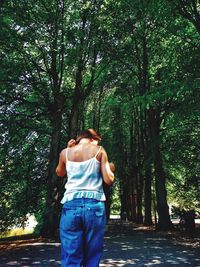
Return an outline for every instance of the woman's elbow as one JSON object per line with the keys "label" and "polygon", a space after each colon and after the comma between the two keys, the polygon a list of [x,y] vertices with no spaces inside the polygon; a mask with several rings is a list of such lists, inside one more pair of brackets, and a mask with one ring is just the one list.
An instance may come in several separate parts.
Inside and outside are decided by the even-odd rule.
{"label": "woman's elbow", "polygon": [[113,175],[109,175],[109,177],[106,177],[108,178],[104,180],[105,183],[110,186],[114,183],[114,177],[115,179],[114,175],[113,173]]}
{"label": "woman's elbow", "polygon": [[66,174],[59,168],[56,168],[56,172],[57,176],[62,177]]}
{"label": "woman's elbow", "polygon": [[56,172],[57,176],[60,176],[60,170],[57,168],[56,167]]}

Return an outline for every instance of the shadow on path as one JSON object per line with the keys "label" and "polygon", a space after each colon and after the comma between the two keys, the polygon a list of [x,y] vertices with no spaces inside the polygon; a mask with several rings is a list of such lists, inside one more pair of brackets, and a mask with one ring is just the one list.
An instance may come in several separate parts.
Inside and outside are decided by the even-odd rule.
{"label": "shadow on path", "polygon": [[104,258],[103,258],[100,267],[127,266],[167,266],[181,266],[179,267],[188,266],[200,266],[200,249],[194,249],[184,246],[176,244],[167,238],[162,237],[155,233],[147,233],[135,232],[137,233],[125,234],[120,234],[113,236],[106,237],[105,243]]}
{"label": "shadow on path", "polygon": [[2,254],[1,253],[0,267],[12,266],[31,267],[36,267],[45,266],[47,267],[60,266],[60,244],[55,242],[44,243],[42,242],[34,242],[36,243],[26,244],[21,244],[13,249],[9,250]]}
{"label": "shadow on path", "polygon": [[[104,254],[100,266],[100,267],[143,266],[181,266],[179,267],[189,266],[200,267],[200,248],[192,248],[177,244],[169,238],[163,237],[158,233],[152,232],[144,232],[126,228],[126,230],[110,230],[106,232]],[[60,246],[59,242],[39,242],[35,241],[35,242],[28,244],[19,243],[18,247],[5,251],[1,251],[0,267],[14,266],[29,267],[33,267],[46,266],[51,267],[56,266],[60,266]]]}

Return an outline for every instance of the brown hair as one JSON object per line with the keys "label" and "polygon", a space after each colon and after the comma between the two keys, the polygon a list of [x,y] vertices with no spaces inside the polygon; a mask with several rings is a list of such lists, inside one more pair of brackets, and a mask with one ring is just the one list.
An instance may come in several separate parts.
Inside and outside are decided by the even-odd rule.
{"label": "brown hair", "polygon": [[86,138],[95,140],[100,141],[101,139],[100,135],[93,129],[85,129],[87,130],[83,130],[78,133],[76,140],[76,144],[78,144],[79,143],[81,139]]}

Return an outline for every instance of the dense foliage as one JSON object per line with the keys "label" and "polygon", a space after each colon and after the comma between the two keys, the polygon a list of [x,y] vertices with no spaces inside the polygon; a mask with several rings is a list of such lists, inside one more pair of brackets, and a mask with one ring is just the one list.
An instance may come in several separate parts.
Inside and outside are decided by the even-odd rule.
{"label": "dense foliage", "polygon": [[[59,202],[63,192],[63,186],[66,180],[56,177],[55,170],[60,150],[65,147],[68,139],[76,134],[77,130],[84,128],[94,128],[102,134],[102,145],[106,148],[110,159],[116,163],[117,169],[116,174],[117,184],[113,199],[122,203],[112,203],[114,213],[121,206],[120,212],[126,212],[129,219],[139,223],[152,224],[153,210],[156,209],[158,214],[158,229],[169,229],[171,225],[168,203],[184,210],[200,209],[199,195],[200,191],[199,173],[200,169],[199,159],[200,143],[200,117],[199,113],[200,95],[199,91],[200,85],[199,69],[200,65],[200,4],[198,0],[178,1],[160,0],[156,1],[136,0],[131,1],[119,0],[59,0],[17,1],[7,0],[0,3],[1,13],[0,19],[1,27],[0,106],[0,161],[1,229],[5,230],[15,224],[24,224],[27,214],[34,214],[40,223],[42,234],[48,236],[56,232],[60,210]],[[109,201],[112,190],[107,189]]]}

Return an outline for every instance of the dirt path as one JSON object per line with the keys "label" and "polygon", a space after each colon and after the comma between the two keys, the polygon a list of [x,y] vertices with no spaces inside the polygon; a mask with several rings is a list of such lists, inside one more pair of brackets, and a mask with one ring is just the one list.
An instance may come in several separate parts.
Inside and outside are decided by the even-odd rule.
{"label": "dirt path", "polygon": [[[200,267],[200,248],[193,248],[189,246],[178,243],[177,241],[155,232],[151,231],[139,231],[129,227],[122,230],[118,229],[107,231],[105,239],[105,244],[104,255],[101,262],[100,267],[107,267],[136,266],[178,266],[182,267],[187,266],[191,266]],[[59,242],[40,239],[29,242],[16,242],[14,247],[9,247],[6,251],[5,247],[1,253],[0,266],[5,267],[9,266],[34,267],[46,266],[47,267],[60,266],[60,246]]]}

